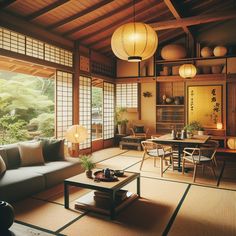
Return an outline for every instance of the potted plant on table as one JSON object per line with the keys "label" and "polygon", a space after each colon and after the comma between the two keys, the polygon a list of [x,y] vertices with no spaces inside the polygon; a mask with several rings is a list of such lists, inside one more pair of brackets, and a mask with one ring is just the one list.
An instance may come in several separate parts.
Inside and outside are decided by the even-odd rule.
{"label": "potted plant on table", "polygon": [[196,132],[197,130],[198,135],[202,135],[204,134],[203,130],[204,132],[204,127],[202,126],[200,122],[196,121],[192,121],[192,122],[189,123],[191,124],[187,124],[184,128],[187,132],[187,136],[188,138],[192,138],[194,134],[194,132]]}
{"label": "potted plant on table", "polygon": [[91,158],[91,156],[83,155],[80,160],[81,160],[81,163],[82,167],[86,170],[86,174],[88,178],[92,178],[92,169],[95,168],[95,162],[94,164]]}

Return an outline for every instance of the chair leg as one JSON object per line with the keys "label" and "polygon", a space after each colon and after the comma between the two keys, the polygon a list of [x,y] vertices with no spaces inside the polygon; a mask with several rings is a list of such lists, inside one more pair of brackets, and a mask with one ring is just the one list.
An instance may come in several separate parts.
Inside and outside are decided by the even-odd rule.
{"label": "chair leg", "polygon": [[144,152],[142,160],[140,167],[140,171],[141,170],[143,163],[145,159],[145,152]]}
{"label": "chair leg", "polygon": [[194,169],[193,178],[193,182],[195,182],[197,170],[197,164],[194,164]]}
{"label": "chair leg", "polygon": [[161,165],[160,166],[161,173],[161,177],[163,177],[163,158],[160,158]]}
{"label": "chair leg", "polygon": [[172,166],[172,171],[174,171],[174,166],[173,153],[170,157]]}
{"label": "chair leg", "polygon": [[213,160],[216,167],[218,166],[217,162],[215,157],[214,156]]}
{"label": "chair leg", "polygon": [[214,168],[214,164],[212,160],[211,165],[211,167],[213,175],[214,175],[215,179],[217,179],[216,174]]}
{"label": "chair leg", "polygon": [[182,164],[182,174],[184,174],[185,164],[185,159],[183,159]]}
{"label": "chair leg", "polygon": [[156,157],[152,157],[154,158],[154,167],[156,167]]}
{"label": "chair leg", "polygon": [[202,174],[204,174],[205,166],[203,163],[202,168]]}

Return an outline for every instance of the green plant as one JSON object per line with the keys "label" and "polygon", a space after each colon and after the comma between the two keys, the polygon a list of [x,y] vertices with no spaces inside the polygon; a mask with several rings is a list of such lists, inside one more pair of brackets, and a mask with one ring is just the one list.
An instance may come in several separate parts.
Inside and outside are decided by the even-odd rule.
{"label": "green plant", "polygon": [[127,109],[123,107],[117,107],[115,113],[115,124],[117,125],[121,125],[126,124],[128,123],[128,119],[124,119],[123,116],[124,113],[127,112]]}
{"label": "green plant", "polygon": [[95,162],[94,164],[91,158],[91,156],[83,155],[81,157],[80,155],[81,164],[84,169],[89,171],[93,169],[94,167],[95,169]]}
{"label": "green plant", "polygon": [[189,132],[198,131],[204,131],[204,128],[200,122],[196,121],[192,121],[192,122],[189,123],[191,124],[188,124],[183,128]]}

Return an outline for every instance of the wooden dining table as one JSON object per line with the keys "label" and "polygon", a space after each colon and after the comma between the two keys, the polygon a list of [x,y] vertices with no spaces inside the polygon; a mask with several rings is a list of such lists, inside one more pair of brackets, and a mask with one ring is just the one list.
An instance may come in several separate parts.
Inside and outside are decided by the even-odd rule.
{"label": "wooden dining table", "polygon": [[183,147],[190,146],[198,147],[202,144],[205,144],[211,137],[208,135],[195,135],[191,138],[181,139],[173,139],[171,136],[171,134],[167,134],[149,139],[147,140],[152,141],[158,143],[166,144],[171,145],[176,145],[178,148],[178,171],[181,171],[181,156],[183,148]]}

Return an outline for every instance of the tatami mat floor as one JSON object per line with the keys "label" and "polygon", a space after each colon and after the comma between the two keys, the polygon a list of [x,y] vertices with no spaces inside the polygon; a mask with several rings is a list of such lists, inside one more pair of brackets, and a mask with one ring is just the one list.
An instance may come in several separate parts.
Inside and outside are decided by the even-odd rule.
{"label": "tatami mat floor", "polygon": [[[111,148],[93,153],[94,160],[97,164],[98,168],[108,167],[114,169],[123,169],[141,173],[141,198],[131,204],[117,216],[116,220],[111,221],[108,217],[88,212],[82,212],[74,210],[74,203],[76,199],[89,191],[89,190],[74,187],[70,189],[70,211],[64,208],[63,184],[57,186],[16,203],[14,205],[16,216],[16,222],[43,230],[45,235],[49,233],[53,235],[84,236],[90,235],[103,236],[110,235],[114,236],[127,235],[125,236],[142,235],[152,236],[161,235],[175,235],[179,236],[186,235],[236,235],[236,166],[236,162],[226,161],[222,159],[218,162],[217,172],[218,180],[214,179],[210,171],[206,171],[203,175],[200,169],[197,176],[196,183],[192,184],[192,169],[183,175],[176,171],[173,172],[170,168],[165,171],[163,178],[160,177],[159,163],[154,167],[152,158],[145,160],[142,171],[139,170],[142,156],[142,152],[132,150],[128,151],[117,148]],[[136,183],[132,182],[126,188],[132,191],[136,192]]]}

